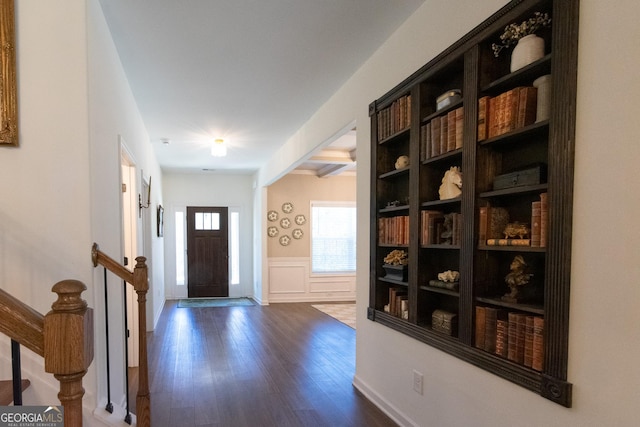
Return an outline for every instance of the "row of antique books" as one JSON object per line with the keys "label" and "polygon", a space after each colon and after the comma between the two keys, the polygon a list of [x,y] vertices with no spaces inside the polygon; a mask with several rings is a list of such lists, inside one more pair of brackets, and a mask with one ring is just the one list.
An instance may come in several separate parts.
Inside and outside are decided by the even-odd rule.
{"label": "row of antique books", "polygon": [[445,215],[442,211],[432,210],[421,210],[421,219],[420,242],[421,246],[425,246],[433,244],[441,244],[460,245],[462,224],[462,214],[453,212]]}
{"label": "row of antique books", "polygon": [[478,101],[478,141],[497,136],[534,123],[536,119],[537,99],[537,88],[533,87],[516,87],[497,96],[493,97],[487,96],[481,97]]}
{"label": "row of antique books", "polygon": [[378,112],[377,121],[378,141],[381,141],[409,127],[410,126],[411,110],[411,95],[406,95],[393,102],[390,106]]}
{"label": "row of antique books", "polygon": [[[489,96],[481,97],[478,101],[478,141],[497,136],[534,123],[536,118],[537,100],[537,88],[530,86],[520,86],[493,97]],[[420,127],[421,160],[425,160],[457,149],[462,148],[464,107],[460,107],[433,119]],[[396,100],[388,107],[377,113],[378,140],[381,141],[409,127],[411,119],[411,95],[406,95]]]}
{"label": "row of antique books", "polygon": [[387,217],[378,218],[378,240],[379,244],[402,245],[409,245],[409,218],[408,214],[403,216]]}
{"label": "row of antique books", "polygon": [[407,287],[391,287],[389,290],[389,304],[384,306],[384,311],[394,316],[399,317],[403,319],[408,319],[408,302]]}
{"label": "row of antique books", "polygon": [[[540,194],[540,200],[531,203],[531,216],[530,229],[527,238],[519,238],[507,237],[504,232],[510,219],[508,210],[502,207],[484,206],[479,208],[479,243],[491,246],[516,246],[547,247],[548,213],[548,196],[546,192]],[[525,226],[530,225],[526,222]]]}
{"label": "row of antique books", "polygon": [[475,341],[475,346],[490,353],[498,355],[514,362],[539,371],[544,370],[544,318],[540,316],[529,315],[491,307],[476,306]]}
{"label": "row of antique books", "polygon": [[456,109],[433,119],[420,127],[420,145],[421,161],[462,148],[463,140],[463,121],[464,111],[462,106]]}

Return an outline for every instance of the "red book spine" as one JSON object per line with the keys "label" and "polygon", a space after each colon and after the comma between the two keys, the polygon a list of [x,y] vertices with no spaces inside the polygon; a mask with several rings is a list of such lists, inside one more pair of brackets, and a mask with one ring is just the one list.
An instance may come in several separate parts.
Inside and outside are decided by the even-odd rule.
{"label": "red book spine", "polygon": [[475,347],[477,348],[484,349],[485,339],[485,321],[486,323],[485,314],[485,307],[480,306],[476,306],[475,333]]}
{"label": "red book spine", "polygon": [[435,119],[440,121],[440,154],[445,154],[448,150],[448,120],[446,115]]}
{"label": "red book spine", "polygon": [[544,368],[544,319],[541,317],[535,317],[533,327],[533,353],[532,368],[538,371],[542,371]]}
{"label": "red book spine", "polygon": [[455,149],[459,149],[463,147],[463,127],[464,111],[464,107],[460,107],[455,110]]}
{"label": "red book spine", "polygon": [[447,151],[451,151],[455,150],[456,146],[456,111],[452,110],[447,114],[446,119],[448,123],[447,134]]}
{"label": "red book spine", "polygon": [[531,247],[541,247],[541,202],[537,201],[532,203],[531,224]]}
{"label": "red book spine", "polygon": [[541,210],[540,233],[540,247],[546,247],[547,245],[548,217],[548,194],[543,192],[540,196],[541,200]]}
{"label": "red book spine", "polygon": [[533,316],[526,316],[525,321],[525,331],[524,354],[524,366],[528,367],[532,367],[533,355],[533,327],[534,320]]}

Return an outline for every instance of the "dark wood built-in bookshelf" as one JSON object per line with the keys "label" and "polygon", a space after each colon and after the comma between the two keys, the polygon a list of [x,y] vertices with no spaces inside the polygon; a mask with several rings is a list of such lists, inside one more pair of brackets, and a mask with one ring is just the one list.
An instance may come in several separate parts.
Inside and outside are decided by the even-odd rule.
{"label": "dark wood built-in bookshelf", "polygon": [[[577,77],[577,45],[579,0],[513,0],[370,106],[372,161],[371,174],[370,285],[369,318],[531,390],[559,404],[570,407],[572,386],[567,378],[574,146]],[[549,13],[552,25],[536,33],[545,40],[545,57],[510,73],[511,48],[495,58],[491,45],[498,42],[506,25],[525,21],[536,12]],[[535,109],[536,91],[529,89],[537,78],[550,74],[551,88],[548,117],[533,122],[530,107]],[[525,260],[530,277],[517,299],[508,298],[509,288],[505,281],[518,256]],[[393,250],[407,251],[409,261],[406,280],[385,277],[384,258]],[[462,195],[440,201],[439,190],[444,174],[454,166],[462,172]],[[497,181],[530,170],[540,174],[535,181],[503,187]],[[523,235],[498,236],[506,224],[528,223],[530,233]],[[460,89],[462,97],[439,109],[435,99],[451,90]],[[436,278],[448,270],[460,273],[455,286],[448,287]],[[410,166],[396,169],[396,160],[401,156],[410,156]],[[497,108],[513,121],[506,123],[495,120]],[[390,227],[402,235],[389,237]]]}

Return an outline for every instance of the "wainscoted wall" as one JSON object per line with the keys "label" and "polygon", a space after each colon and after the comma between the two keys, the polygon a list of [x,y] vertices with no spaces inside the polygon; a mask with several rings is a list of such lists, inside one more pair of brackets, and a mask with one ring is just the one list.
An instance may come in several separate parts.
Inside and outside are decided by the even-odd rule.
{"label": "wainscoted wall", "polygon": [[268,274],[269,288],[268,303],[289,302],[345,301],[355,300],[355,274],[349,275],[311,275],[311,262],[309,257],[277,257],[268,259]]}

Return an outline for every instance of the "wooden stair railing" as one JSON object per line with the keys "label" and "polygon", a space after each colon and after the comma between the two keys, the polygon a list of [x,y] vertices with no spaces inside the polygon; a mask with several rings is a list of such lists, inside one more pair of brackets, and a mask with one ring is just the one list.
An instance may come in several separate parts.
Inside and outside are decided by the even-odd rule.
{"label": "wooden stair railing", "polygon": [[141,256],[136,258],[136,264],[132,272],[107,255],[100,251],[98,245],[94,243],[92,249],[92,258],[94,267],[101,265],[114,274],[126,282],[132,285],[138,297],[139,357],[138,391],[136,398],[136,408],[137,426],[142,427],[148,427],[151,425],[150,405],[150,399],[148,377],[148,364],[146,330],[146,295],[149,289],[148,280],[148,272],[146,264],[146,258]]}
{"label": "wooden stair railing", "polygon": [[57,396],[64,407],[64,425],[68,427],[82,427],[82,399],[84,395],[82,380],[93,359],[93,311],[79,295],[87,288],[83,283],[75,280],[65,280],[54,285],[52,291],[58,294],[58,298],[52,305],[52,310],[44,316],[0,288],[0,332],[44,358],[45,371],[53,374],[60,383],[60,391]]}

